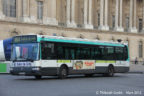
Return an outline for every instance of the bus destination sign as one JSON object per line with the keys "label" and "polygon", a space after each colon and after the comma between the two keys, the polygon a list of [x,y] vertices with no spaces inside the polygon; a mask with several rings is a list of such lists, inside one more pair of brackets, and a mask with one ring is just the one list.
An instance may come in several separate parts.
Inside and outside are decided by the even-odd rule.
{"label": "bus destination sign", "polygon": [[31,35],[29,36],[18,36],[14,37],[13,42],[14,43],[21,43],[32,42],[36,42],[37,40],[37,36],[35,35]]}

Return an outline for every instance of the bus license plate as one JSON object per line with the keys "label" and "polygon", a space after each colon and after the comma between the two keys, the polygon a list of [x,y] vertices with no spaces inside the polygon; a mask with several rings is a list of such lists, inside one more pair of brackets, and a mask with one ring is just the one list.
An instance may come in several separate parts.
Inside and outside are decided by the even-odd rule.
{"label": "bus license plate", "polygon": [[14,67],[31,67],[31,62],[15,62],[14,65]]}

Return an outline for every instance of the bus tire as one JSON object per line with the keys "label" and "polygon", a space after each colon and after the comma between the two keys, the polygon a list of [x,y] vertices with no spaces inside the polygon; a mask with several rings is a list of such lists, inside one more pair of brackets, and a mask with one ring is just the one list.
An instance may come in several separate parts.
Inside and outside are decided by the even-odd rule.
{"label": "bus tire", "polygon": [[115,76],[114,75],[114,67],[113,66],[109,66],[108,69],[108,73],[105,73],[104,76],[111,77]]}
{"label": "bus tire", "polygon": [[35,75],[35,79],[41,79],[43,77],[40,75]]}
{"label": "bus tire", "polygon": [[59,78],[62,79],[63,79],[67,78],[68,72],[67,68],[65,66],[61,66],[63,67],[60,67],[59,74]]}
{"label": "bus tire", "polygon": [[108,77],[113,77],[114,75],[114,67],[113,66],[109,66],[108,69],[108,74],[107,72]]}

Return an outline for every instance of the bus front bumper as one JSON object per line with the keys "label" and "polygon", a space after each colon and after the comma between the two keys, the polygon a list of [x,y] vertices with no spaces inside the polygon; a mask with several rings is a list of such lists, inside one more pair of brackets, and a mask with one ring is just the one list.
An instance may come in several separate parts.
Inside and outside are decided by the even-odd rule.
{"label": "bus front bumper", "polygon": [[41,68],[39,67],[11,67],[10,69],[10,73],[13,75],[23,75],[28,76],[41,75]]}

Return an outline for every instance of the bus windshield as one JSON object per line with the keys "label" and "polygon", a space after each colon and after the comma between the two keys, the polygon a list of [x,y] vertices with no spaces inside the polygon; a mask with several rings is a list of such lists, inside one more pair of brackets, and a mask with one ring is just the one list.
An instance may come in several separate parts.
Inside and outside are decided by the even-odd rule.
{"label": "bus windshield", "polygon": [[21,60],[28,61],[31,60],[29,61],[38,60],[39,54],[38,56],[39,52],[39,44],[37,43],[24,43],[22,44],[13,44],[12,53],[11,59],[14,60],[18,61]]}

